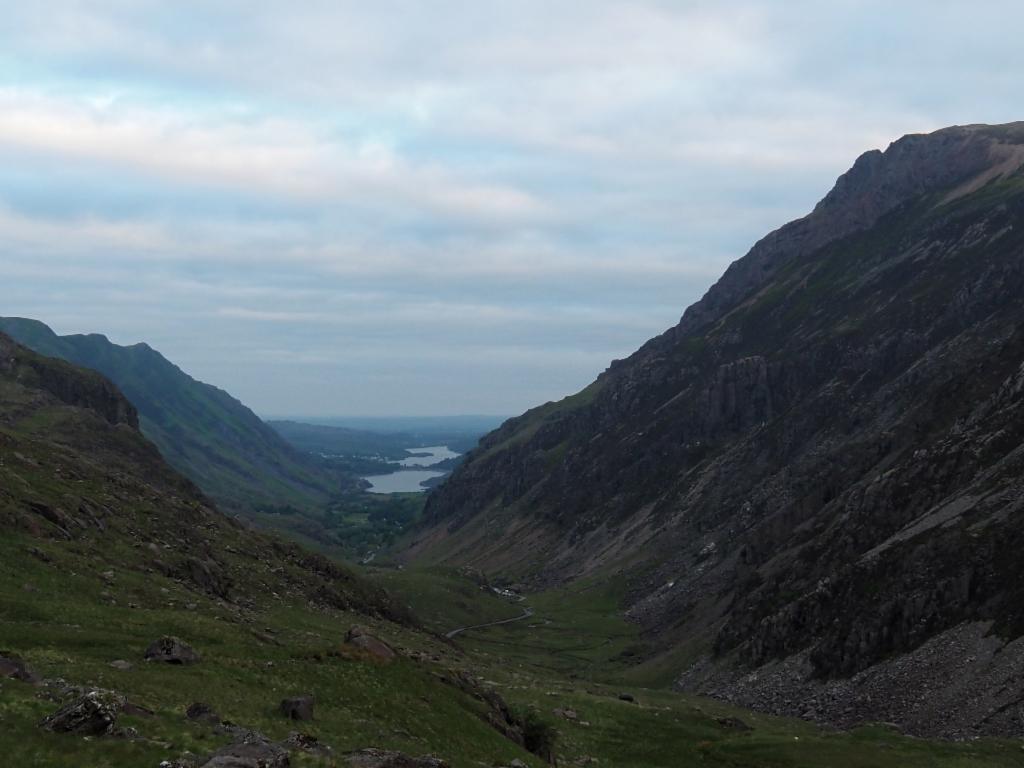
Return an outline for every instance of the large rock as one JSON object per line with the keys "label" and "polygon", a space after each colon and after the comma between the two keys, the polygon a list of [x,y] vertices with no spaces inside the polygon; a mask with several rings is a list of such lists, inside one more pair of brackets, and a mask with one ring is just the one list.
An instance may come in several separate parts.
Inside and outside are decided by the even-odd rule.
{"label": "large rock", "polygon": [[180,665],[185,665],[197,663],[201,660],[200,654],[187,644],[177,638],[167,636],[154,642],[145,650],[145,657],[147,661],[152,661]]}
{"label": "large rock", "polygon": [[42,721],[41,727],[56,732],[95,736],[107,735],[113,732],[117,717],[126,704],[124,697],[108,691],[93,690],[66,704]]}
{"label": "large rock", "polygon": [[7,655],[0,655],[0,678],[8,678],[18,680],[32,684],[37,684],[42,681],[26,663],[15,657]]}
{"label": "large rock", "polygon": [[312,720],[314,716],[314,697],[308,694],[300,696],[288,698],[283,700],[280,705],[280,711],[286,717],[293,720],[302,721]]}
{"label": "large rock", "polygon": [[415,758],[397,751],[386,751],[372,748],[350,753],[343,758],[351,768],[448,768],[448,764],[442,760],[431,756],[426,756]]}
{"label": "large rock", "polygon": [[375,657],[386,660],[390,660],[395,658],[396,652],[386,643],[373,635],[369,633],[367,629],[361,626],[353,626],[346,635],[345,642],[348,644],[362,649]]}

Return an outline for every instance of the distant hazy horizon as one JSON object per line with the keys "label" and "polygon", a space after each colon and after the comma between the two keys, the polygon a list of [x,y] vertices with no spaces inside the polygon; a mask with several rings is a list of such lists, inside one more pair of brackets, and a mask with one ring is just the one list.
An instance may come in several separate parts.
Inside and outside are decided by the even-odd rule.
{"label": "distant hazy horizon", "polygon": [[173,3],[53,0],[44,4],[9,4],[0,23],[0,260],[5,314],[38,318],[62,334],[98,332],[123,345],[146,341],[195,377],[223,388],[262,414],[295,412],[362,414],[516,413],[582,389],[601,371],[674,323],[730,263],[770,230],[807,212],[860,153],[905,135],[958,123],[1007,122],[1024,117],[1018,98],[1024,51],[1018,40],[1024,8],[1010,2],[710,3],[599,0],[458,2]]}

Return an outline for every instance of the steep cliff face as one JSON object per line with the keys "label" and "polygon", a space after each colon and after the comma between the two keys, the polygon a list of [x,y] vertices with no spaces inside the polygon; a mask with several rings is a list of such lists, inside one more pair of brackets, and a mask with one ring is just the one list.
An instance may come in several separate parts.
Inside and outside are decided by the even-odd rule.
{"label": "steep cliff face", "polygon": [[[812,688],[866,674],[894,656],[917,653],[968,623],[1008,643],[1024,633],[1021,505],[1024,499],[1022,368],[1024,345],[1024,125],[955,128],[898,140],[887,151],[864,154],[812,213],[764,238],[668,331],[610,368],[583,393],[512,419],[490,436],[428,501],[426,526],[409,555],[432,561],[464,562],[541,584],[595,574],[629,580],[630,596],[624,608],[648,633],[654,654],[695,648],[680,671],[704,653],[682,684],[756,705],[838,721],[857,715],[857,707],[829,688],[839,705],[805,704]],[[941,726],[946,729],[1013,731],[1012,714],[993,698],[990,712]],[[787,662],[793,688],[784,702],[771,698],[748,673]],[[913,721],[906,701],[890,711],[891,719]],[[953,664],[941,674],[964,680],[965,667]],[[1007,702],[1021,693],[1019,682],[1007,685]]]}

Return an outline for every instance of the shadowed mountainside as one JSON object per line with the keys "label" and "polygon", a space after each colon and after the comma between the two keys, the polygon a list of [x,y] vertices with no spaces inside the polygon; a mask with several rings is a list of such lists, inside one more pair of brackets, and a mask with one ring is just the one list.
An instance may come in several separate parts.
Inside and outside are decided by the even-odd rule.
{"label": "shadowed mountainside", "polygon": [[537,586],[591,577],[627,581],[626,613],[647,632],[647,655],[682,672],[680,684],[757,707],[846,724],[866,718],[894,720],[921,734],[1020,733],[1017,705],[1024,689],[1012,669],[1024,658],[1018,639],[1024,632],[1024,526],[1019,522],[1024,483],[1024,124],[958,127],[902,138],[883,152],[866,152],[809,215],[770,234],[738,261],[674,327],[611,367],[583,392],[510,420],[490,435],[428,500],[425,525],[406,554],[421,561],[471,565]]}

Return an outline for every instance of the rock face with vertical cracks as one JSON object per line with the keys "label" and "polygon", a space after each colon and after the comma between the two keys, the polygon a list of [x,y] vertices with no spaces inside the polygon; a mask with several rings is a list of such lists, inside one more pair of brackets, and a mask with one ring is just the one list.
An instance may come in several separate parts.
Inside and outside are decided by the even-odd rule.
{"label": "rock face with vertical cracks", "polygon": [[[679,323],[606,371],[583,392],[510,420],[490,435],[428,500],[424,524],[407,554],[422,561],[466,564],[540,586],[589,576],[628,582],[624,612],[642,627],[652,655],[682,644],[704,651],[698,664],[678,669],[681,686],[774,711],[848,724],[878,712],[916,732],[939,734],[1016,733],[1022,729],[1012,702],[1024,699],[1024,684],[992,649],[996,644],[1014,658],[1024,629],[1024,144],[1024,124],[957,127],[905,138],[861,157],[811,213],[765,237],[682,316]],[[934,690],[940,683],[977,703],[938,719],[918,716],[928,705],[907,692]]]}

